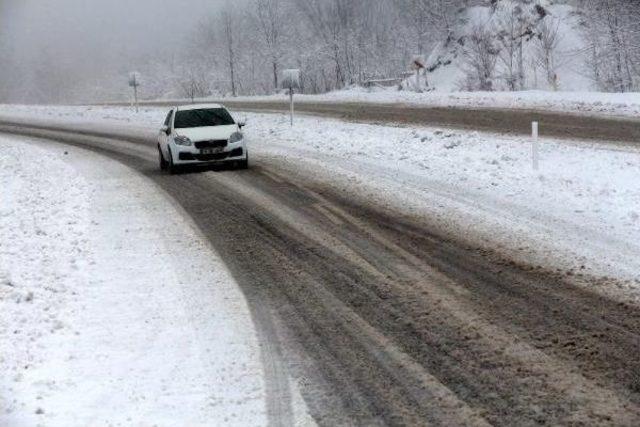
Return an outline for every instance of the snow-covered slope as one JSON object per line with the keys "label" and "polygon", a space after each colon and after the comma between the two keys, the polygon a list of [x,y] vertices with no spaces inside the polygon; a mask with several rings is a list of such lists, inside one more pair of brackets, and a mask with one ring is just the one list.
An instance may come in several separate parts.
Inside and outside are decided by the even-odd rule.
{"label": "snow-covered slope", "polygon": [[[460,11],[451,37],[434,48],[426,61],[429,90],[450,92],[460,90],[472,90],[483,89],[474,86],[475,81],[469,81],[469,75],[474,75],[474,41],[487,34],[493,57],[488,59],[495,62],[493,73],[489,78],[493,90],[510,90],[510,80],[514,75],[508,71],[510,67],[520,69],[520,58],[519,45],[522,41],[522,58],[523,80],[515,83],[516,90],[538,90],[585,91],[596,90],[585,69],[585,54],[584,28],[578,8],[570,1],[541,0],[537,1],[497,0],[491,5],[467,7]],[[546,46],[552,46],[550,54],[551,66],[547,66],[542,50],[546,40]],[[403,89],[416,90],[415,78],[411,78],[403,83]]]}

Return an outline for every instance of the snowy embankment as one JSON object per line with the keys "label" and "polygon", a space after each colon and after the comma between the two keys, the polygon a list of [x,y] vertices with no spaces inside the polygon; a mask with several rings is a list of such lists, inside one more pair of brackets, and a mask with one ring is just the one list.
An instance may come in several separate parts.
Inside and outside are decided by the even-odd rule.
{"label": "snowy embankment", "polygon": [[618,116],[636,118],[640,117],[640,93],[561,92],[538,91],[500,92],[453,92],[449,93],[437,92],[420,93],[390,89],[377,89],[371,90],[356,88],[348,90],[336,92],[321,96],[327,100],[337,100],[345,102],[403,103],[420,106],[439,107],[506,109],[517,109],[547,111],[585,115]]}
{"label": "snowy embankment", "polygon": [[243,295],[218,257],[183,214],[150,181],[118,163],[80,149],[0,136],[0,373],[0,426],[158,425],[266,425],[265,393],[259,345]]}
{"label": "snowy embankment", "polygon": [[[500,92],[432,92],[418,93],[410,91],[400,91],[394,88],[376,88],[368,89],[357,87],[320,95],[296,95],[297,102],[328,102],[392,104],[397,103],[420,107],[483,109],[511,109],[534,110],[545,112],[567,113],[586,116],[602,116],[640,119],[640,93],[561,92],[538,91]],[[244,97],[229,98],[230,100],[248,102],[287,101],[288,97],[281,95]],[[205,102],[212,101],[205,98],[197,101]],[[185,102],[190,101],[182,99],[172,101]],[[220,97],[213,100],[219,101]]]}
{"label": "snowy embankment", "polygon": [[[350,123],[324,118],[300,117],[293,129],[289,127],[286,115],[278,114],[248,114],[246,133],[256,162],[271,162],[293,174],[311,170],[326,185],[332,185],[349,192],[358,191],[383,205],[400,206],[403,211],[426,218],[456,234],[466,234],[473,244],[506,252],[509,257],[529,264],[561,269],[576,278],[596,275],[600,291],[619,297],[640,299],[640,149],[629,146],[541,139],[540,170],[534,171],[531,164],[531,142],[528,138],[422,127],[396,127]],[[130,127],[138,131],[145,127],[149,135],[155,134],[166,113],[165,109],[145,108],[138,115],[125,108],[72,107],[1,107],[0,116],[10,114],[22,117],[46,118],[53,122],[100,123],[104,126]]]}

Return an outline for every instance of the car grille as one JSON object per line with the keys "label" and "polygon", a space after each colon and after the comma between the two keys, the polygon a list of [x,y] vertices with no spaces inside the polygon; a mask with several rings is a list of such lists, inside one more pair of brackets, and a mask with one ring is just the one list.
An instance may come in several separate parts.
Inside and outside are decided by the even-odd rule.
{"label": "car grille", "polygon": [[216,148],[223,148],[227,146],[228,144],[227,140],[210,140],[206,141],[201,141],[195,142],[195,146],[197,149]]}
{"label": "car grille", "polygon": [[185,152],[179,153],[179,159],[183,161],[206,161],[204,162],[226,160],[224,159],[242,156],[244,152],[242,148],[238,148],[228,152],[219,153],[213,154],[196,154]]}

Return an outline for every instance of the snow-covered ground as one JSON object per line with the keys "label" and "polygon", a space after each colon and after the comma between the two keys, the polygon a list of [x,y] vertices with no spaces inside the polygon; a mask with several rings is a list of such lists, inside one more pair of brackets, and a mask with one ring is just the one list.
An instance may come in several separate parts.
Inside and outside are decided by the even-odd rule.
{"label": "snow-covered ground", "polygon": [[182,212],[150,181],[119,163],[81,149],[46,144],[33,140],[0,136],[0,405],[0,426],[160,425],[266,425],[268,421],[259,342],[244,297],[225,266]]}
{"label": "snow-covered ground", "polygon": [[393,88],[375,89],[352,88],[348,90],[339,91],[317,96],[301,96],[302,100],[313,100],[349,102],[404,103],[413,105],[439,107],[479,108],[498,109],[518,109],[563,112],[581,115],[594,115],[617,116],[635,118],[640,118],[640,93],[563,92],[535,91],[499,92],[453,92],[449,93],[433,92],[419,93],[408,91],[399,91]]}
{"label": "snow-covered ground", "polygon": [[[300,117],[293,129],[289,127],[286,115],[276,114],[239,114],[249,117],[246,132],[252,151],[265,161],[276,160],[292,174],[301,169],[312,169],[319,179],[348,191],[358,190],[383,204],[395,205],[456,231],[469,230],[468,235],[477,244],[500,249],[525,262],[572,270],[577,277],[583,274],[601,277],[601,291],[640,300],[640,177],[640,150],[633,147],[572,141],[541,140],[541,170],[533,171],[531,164],[531,145],[528,138],[420,127],[396,127],[350,123],[324,118]],[[124,108],[80,107],[1,107],[0,116],[12,113],[21,117],[46,117],[53,122],[97,123],[154,135],[165,114],[164,109],[146,108],[136,114]],[[620,279],[612,285],[611,277]]]}

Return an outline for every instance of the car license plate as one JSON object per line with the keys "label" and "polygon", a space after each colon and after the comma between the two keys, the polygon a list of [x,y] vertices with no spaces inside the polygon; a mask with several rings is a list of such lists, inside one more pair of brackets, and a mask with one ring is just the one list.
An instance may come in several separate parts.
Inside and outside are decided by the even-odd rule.
{"label": "car license plate", "polygon": [[202,149],[201,153],[206,155],[209,154],[216,154],[221,153],[223,149],[221,148],[208,148],[206,149]]}

